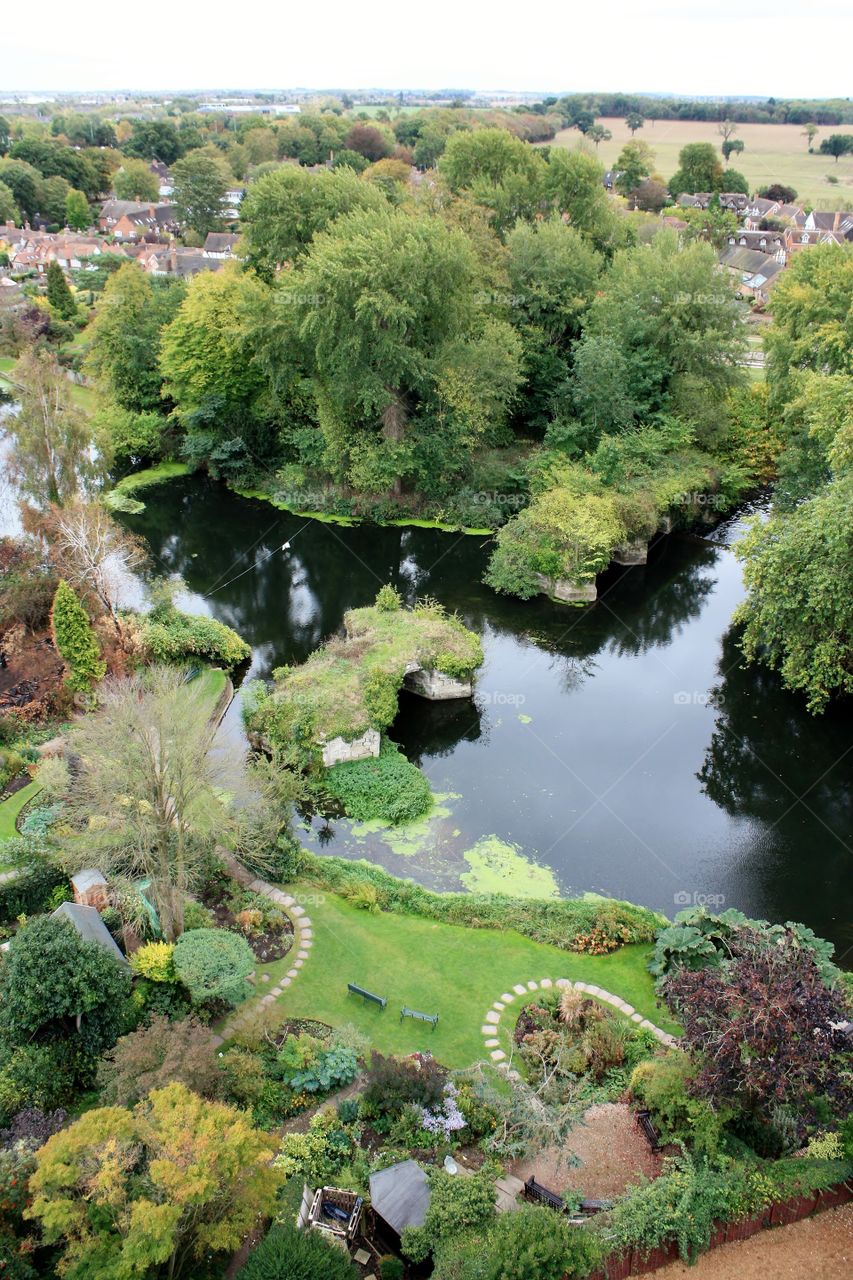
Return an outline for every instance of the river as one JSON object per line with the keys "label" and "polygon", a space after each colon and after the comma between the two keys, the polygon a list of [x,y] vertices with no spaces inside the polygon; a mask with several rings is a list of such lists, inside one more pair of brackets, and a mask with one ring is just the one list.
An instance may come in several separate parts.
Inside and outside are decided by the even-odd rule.
{"label": "river", "polygon": [[[181,574],[190,590],[190,608],[208,611],[240,632],[254,649],[248,676],[266,678],[279,664],[299,662],[340,626],[345,609],[370,602],[381,584],[391,581],[408,600],[433,595],[482,636],[486,657],[473,702],[431,704],[404,693],[391,736],[426,773],[439,800],[432,818],[402,832],[345,820],[304,822],[299,839],[316,851],[367,859],[437,889],[475,888],[605,894],[643,903],[672,915],[685,904],[702,902],[776,920],[800,919],[835,943],[843,964],[853,967],[850,765],[853,760],[853,716],[849,705],[814,719],[771,673],[742,667],[729,620],[744,591],[739,566],[730,548],[740,521],[728,521],[708,536],[674,535],[657,541],[644,568],[614,569],[599,580],[599,602],[576,610],[541,598],[526,602],[499,597],[480,582],[489,551],[487,539],[417,528],[343,527],[293,516],[196,477],[147,490],[145,512],[123,520],[147,540],[157,571]],[[239,699],[226,718],[225,733],[240,735]]]}

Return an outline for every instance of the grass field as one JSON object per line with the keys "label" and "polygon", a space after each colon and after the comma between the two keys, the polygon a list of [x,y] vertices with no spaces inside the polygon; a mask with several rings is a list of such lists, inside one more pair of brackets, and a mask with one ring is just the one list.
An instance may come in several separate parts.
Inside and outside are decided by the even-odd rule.
{"label": "grass field", "polygon": [[[478,930],[389,913],[371,914],[307,883],[287,887],[310,912],[315,943],[299,976],[282,995],[277,1005],[283,1016],[319,1019],[333,1025],[354,1024],[380,1052],[402,1054],[428,1050],[450,1067],[465,1068],[484,1056],[483,1017],[494,1001],[516,984],[562,977],[591,982],[623,998],[657,1025],[674,1032],[678,1028],[656,1007],[652,980],[645,968],[649,947],[634,944],[602,957],[581,956],[531,941],[512,931]],[[388,998],[385,1010],[347,993],[347,982],[353,982]],[[441,1016],[434,1032],[428,1024],[400,1019],[400,1008],[404,1005]],[[266,991],[285,974],[293,961],[287,957],[265,968],[271,979]],[[522,1000],[518,999],[504,1019],[497,1037],[505,1041]]]}
{"label": "grass field", "polygon": [[[836,163],[831,156],[808,153],[806,140],[799,125],[739,124],[734,137],[746,143],[744,152],[731,158],[731,166],[743,174],[754,190],[778,181],[797,189],[799,200],[821,208],[853,208],[853,155],[844,156]],[[688,142],[712,142],[718,149],[722,140],[712,122],[648,121],[634,137],[650,145],[655,154],[656,169],[667,180],[677,170],[679,150]],[[614,164],[622,147],[632,137],[623,119],[603,118],[597,122],[611,131],[613,140],[599,145],[597,156],[608,167]],[[562,130],[551,145],[576,147],[580,139],[578,130]],[[820,127],[814,143],[815,148],[831,133],[853,133],[853,125]],[[826,181],[826,175],[838,177],[838,185]]]}

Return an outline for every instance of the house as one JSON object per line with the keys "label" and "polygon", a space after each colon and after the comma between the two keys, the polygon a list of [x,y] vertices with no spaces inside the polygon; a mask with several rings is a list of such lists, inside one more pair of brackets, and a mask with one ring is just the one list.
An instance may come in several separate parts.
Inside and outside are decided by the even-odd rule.
{"label": "house", "polygon": [[138,239],[148,232],[170,232],[178,229],[177,210],[175,204],[108,200],[102,207],[98,222],[99,230],[120,239]]}
{"label": "house", "polygon": [[84,941],[97,943],[112,955],[121,965],[127,965],[127,960],[115,942],[97,910],[93,907],[73,902],[65,902],[53,912],[51,918],[68,919]]}
{"label": "house", "polygon": [[778,257],[783,263],[787,257],[783,233],[764,230],[749,230],[745,229],[732,234],[728,238],[728,245],[751,249]]}
{"label": "house", "polygon": [[720,255],[720,263],[729,270],[737,280],[738,292],[747,297],[752,297],[761,302],[766,302],[770,291],[776,279],[784,269],[786,258],[749,247],[742,247],[738,244],[730,242]]}
{"label": "house", "polygon": [[86,266],[89,259],[105,254],[113,254],[121,252],[118,248],[94,237],[78,235],[69,232],[61,235],[47,235],[28,239],[10,254],[12,269],[17,272],[35,272],[43,275],[51,262],[56,261],[66,273]]}
{"label": "house", "polygon": [[741,214],[745,212],[750,199],[746,194],[737,192],[721,192],[719,195],[719,205],[725,210]]}
{"label": "house", "polygon": [[234,250],[240,237],[235,233],[227,233],[209,232],[204,243],[203,251],[204,257],[222,259],[234,256]]}
{"label": "house", "polygon": [[7,276],[0,274],[0,314],[12,312],[26,305],[26,298],[20,285]]}
{"label": "house", "polygon": [[166,165],[155,158],[150,165],[150,171],[157,177],[159,184],[159,194],[161,198],[166,199],[173,194],[174,187],[172,177],[169,169]]}
{"label": "house", "polygon": [[843,245],[853,241],[853,214],[841,211],[824,211],[814,210],[804,217],[802,224],[789,226],[785,233],[786,248],[792,251],[820,244],[833,243]]}
{"label": "house", "polygon": [[760,224],[765,218],[775,217],[780,203],[760,197],[752,197],[747,203],[744,211],[745,215],[745,225],[747,229],[754,230],[760,229]]}
{"label": "house", "polygon": [[108,906],[108,890],[107,881],[100,871],[94,868],[87,868],[77,873],[71,877],[71,884],[74,894],[74,901],[81,905],[93,907],[100,912]]}
{"label": "house", "polygon": [[683,208],[698,208],[704,210],[708,209],[714,197],[714,193],[708,192],[702,192],[700,193],[682,193],[678,199],[678,204]]}
{"label": "house", "polygon": [[622,172],[614,169],[612,170],[606,170],[603,176],[603,185],[607,191],[612,191],[615,187],[618,180]]}

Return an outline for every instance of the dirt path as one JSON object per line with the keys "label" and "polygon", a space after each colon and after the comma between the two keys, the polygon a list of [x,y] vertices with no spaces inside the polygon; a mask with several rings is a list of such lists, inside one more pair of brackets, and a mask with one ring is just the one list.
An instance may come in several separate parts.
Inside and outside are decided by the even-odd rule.
{"label": "dirt path", "polygon": [[[568,1189],[580,1190],[586,1198],[600,1199],[617,1197],[642,1174],[652,1179],[659,1171],[660,1159],[651,1152],[628,1107],[621,1104],[602,1104],[591,1107],[585,1114],[583,1124],[575,1127],[569,1136],[565,1150],[553,1148],[544,1150],[535,1156],[514,1162],[510,1167],[512,1173],[523,1180],[533,1175],[539,1183],[558,1192]],[[565,1157],[566,1150],[573,1153],[582,1163],[573,1165]]]}
{"label": "dirt path", "polygon": [[727,1244],[701,1257],[693,1268],[677,1262],[653,1273],[656,1280],[765,1280],[848,1280],[853,1274],[853,1205],[846,1205],[787,1226],[763,1231],[748,1240]]}

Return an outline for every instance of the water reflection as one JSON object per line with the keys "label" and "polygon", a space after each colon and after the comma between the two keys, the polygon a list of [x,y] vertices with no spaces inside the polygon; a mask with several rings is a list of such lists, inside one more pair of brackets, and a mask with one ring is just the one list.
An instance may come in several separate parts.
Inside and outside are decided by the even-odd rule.
{"label": "water reflection", "polygon": [[[238,629],[253,645],[252,674],[266,676],[280,663],[300,661],[340,626],[345,609],[370,602],[383,582],[393,582],[407,599],[432,594],[482,635],[486,657],[474,702],[435,705],[403,695],[392,733],[445,799],[443,812],[421,838],[396,842],[343,821],[304,833],[310,847],[372,860],[441,888],[458,887],[466,850],[491,833],[553,867],[567,893],[591,889],[641,901],[669,912],[709,893],[753,914],[801,918],[846,948],[853,900],[849,870],[851,719],[849,707],[817,721],[766,672],[741,669],[729,619],[743,592],[739,566],[726,545],[738,530],[736,521],[707,538],[668,537],[654,544],[645,568],[613,570],[601,580],[599,604],[576,610],[539,598],[525,603],[496,596],[480,582],[489,553],[489,540],[414,528],[337,527],[294,517],[197,479],[149,490],[145,512],[125,522],[146,537],[161,571],[182,574],[194,604]],[[707,695],[717,686],[722,701],[715,707]],[[287,538],[294,544],[288,554],[277,550]]]}

